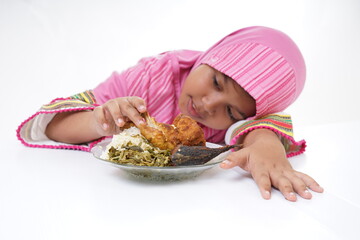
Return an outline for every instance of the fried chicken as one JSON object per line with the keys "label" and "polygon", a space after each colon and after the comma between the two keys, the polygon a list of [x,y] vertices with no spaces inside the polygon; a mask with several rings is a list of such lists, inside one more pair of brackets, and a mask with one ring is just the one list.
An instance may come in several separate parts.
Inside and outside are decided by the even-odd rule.
{"label": "fried chicken", "polygon": [[143,115],[148,125],[143,125],[139,127],[141,133],[150,143],[159,148],[163,150],[173,150],[177,145],[196,146],[205,146],[206,141],[204,135],[202,128],[198,125],[196,121],[189,117],[183,114],[178,115],[174,120],[172,125],[156,122],[156,120],[147,113],[143,114]]}

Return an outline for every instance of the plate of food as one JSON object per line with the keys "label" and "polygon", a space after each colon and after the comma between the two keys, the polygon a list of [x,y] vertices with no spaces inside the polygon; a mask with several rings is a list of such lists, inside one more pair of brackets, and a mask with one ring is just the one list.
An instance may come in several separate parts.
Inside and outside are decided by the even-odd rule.
{"label": "plate of food", "polygon": [[162,181],[176,181],[194,178],[217,165],[224,160],[230,149],[217,144],[205,142],[203,131],[193,119],[183,115],[179,115],[174,121],[172,125],[165,124],[156,122],[154,118],[147,115],[145,117],[147,125],[139,128],[133,125],[128,127],[118,134],[99,143],[93,147],[91,151],[94,157],[106,163],[119,168],[128,174],[133,177],[149,180]]}

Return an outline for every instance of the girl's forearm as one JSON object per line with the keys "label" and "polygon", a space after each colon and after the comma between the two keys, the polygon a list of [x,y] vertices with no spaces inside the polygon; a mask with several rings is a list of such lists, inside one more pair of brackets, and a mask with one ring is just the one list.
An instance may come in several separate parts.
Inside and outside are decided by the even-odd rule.
{"label": "girl's forearm", "polygon": [[245,137],[241,139],[241,142],[245,145],[243,146],[248,146],[254,143],[255,142],[270,140],[277,143],[277,142],[281,142],[280,141],[277,135],[273,131],[269,129],[262,128],[260,129],[256,129],[250,132],[244,136]]}
{"label": "girl's forearm", "polygon": [[47,137],[55,141],[67,143],[72,144],[77,144],[89,142],[102,137],[96,130],[94,121],[95,121],[91,111],[84,111],[80,112],[70,112],[60,113],[56,115],[48,125],[46,129],[45,133]]}

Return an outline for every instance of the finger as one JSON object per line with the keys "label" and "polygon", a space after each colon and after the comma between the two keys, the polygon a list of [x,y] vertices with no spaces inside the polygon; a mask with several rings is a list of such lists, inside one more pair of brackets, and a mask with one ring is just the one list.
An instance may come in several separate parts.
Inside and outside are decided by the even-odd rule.
{"label": "finger", "polygon": [[257,185],[263,198],[267,200],[271,198],[271,182],[269,174],[263,167],[259,167],[256,169],[252,169],[252,174],[253,178]]}
{"label": "finger", "polygon": [[137,109],[133,104],[133,100],[130,100],[133,98],[127,98],[126,102],[121,106],[121,111],[122,115],[127,116],[131,121],[137,125],[141,125],[145,124],[145,119],[142,117]]}
{"label": "finger", "polygon": [[309,188],[313,191],[317,192],[322,193],[324,190],[314,179],[306,174],[299,172],[295,171],[296,176],[298,176],[306,185]]}
{"label": "finger", "polygon": [[307,199],[311,199],[312,197],[312,195],[308,190],[306,183],[300,178],[295,174],[293,173],[289,174],[288,173],[287,177],[290,181],[292,184],[293,188],[297,194],[298,193],[302,198]]}
{"label": "finger", "polygon": [[297,199],[296,195],[294,191],[291,183],[288,178],[282,175],[274,175],[276,176],[271,176],[271,179],[273,186],[277,188],[283,195],[286,199],[290,201],[295,202]]}
{"label": "finger", "polygon": [[124,126],[125,122],[124,117],[121,112],[120,109],[120,107],[117,101],[114,100],[110,100],[106,105],[105,111],[106,110],[109,114],[111,116],[109,116],[115,124],[119,127],[120,127]]}
{"label": "finger", "polygon": [[221,168],[228,169],[238,166],[242,168],[247,171],[248,171],[247,165],[248,161],[248,156],[245,150],[244,148],[244,150],[240,150],[230,153],[226,158],[220,165]]}
{"label": "finger", "polygon": [[128,100],[140,113],[143,113],[147,111],[146,105],[144,99],[143,99],[139,97],[129,97]]}
{"label": "finger", "polygon": [[227,159],[225,159],[225,160],[221,162],[220,167],[224,169],[230,169],[236,166],[236,163]]}
{"label": "finger", "polygon": [[98,106],[93,110],[96,121],[102,128],[103,130],[107,131],[109,127],[109,125],[105,116],[105,112],[102,106]]}
{"label": "finger", "polygon": [[112,117],[107,109],[102,106],[95,108],[94,110],[95,120],[96,118],[96,123],[100,126],[101,132],[104,136],[108,136],[112,135],[117,134],[120,132],[120,128],[115,124],[112,118]]}

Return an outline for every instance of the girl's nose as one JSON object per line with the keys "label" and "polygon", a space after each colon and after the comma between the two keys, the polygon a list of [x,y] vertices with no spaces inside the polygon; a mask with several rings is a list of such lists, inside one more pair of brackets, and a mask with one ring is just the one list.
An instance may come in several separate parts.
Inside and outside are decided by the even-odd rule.
{"label": "girl's nose", "polygon": [[223,101],[223,100],[220,94],[211,94],[213,95],[208,95],[204,97],[203,96],[203,101],[204,111],[211,116],[212,115],[214,115],[217,111],[217,110],[221,105]]}

